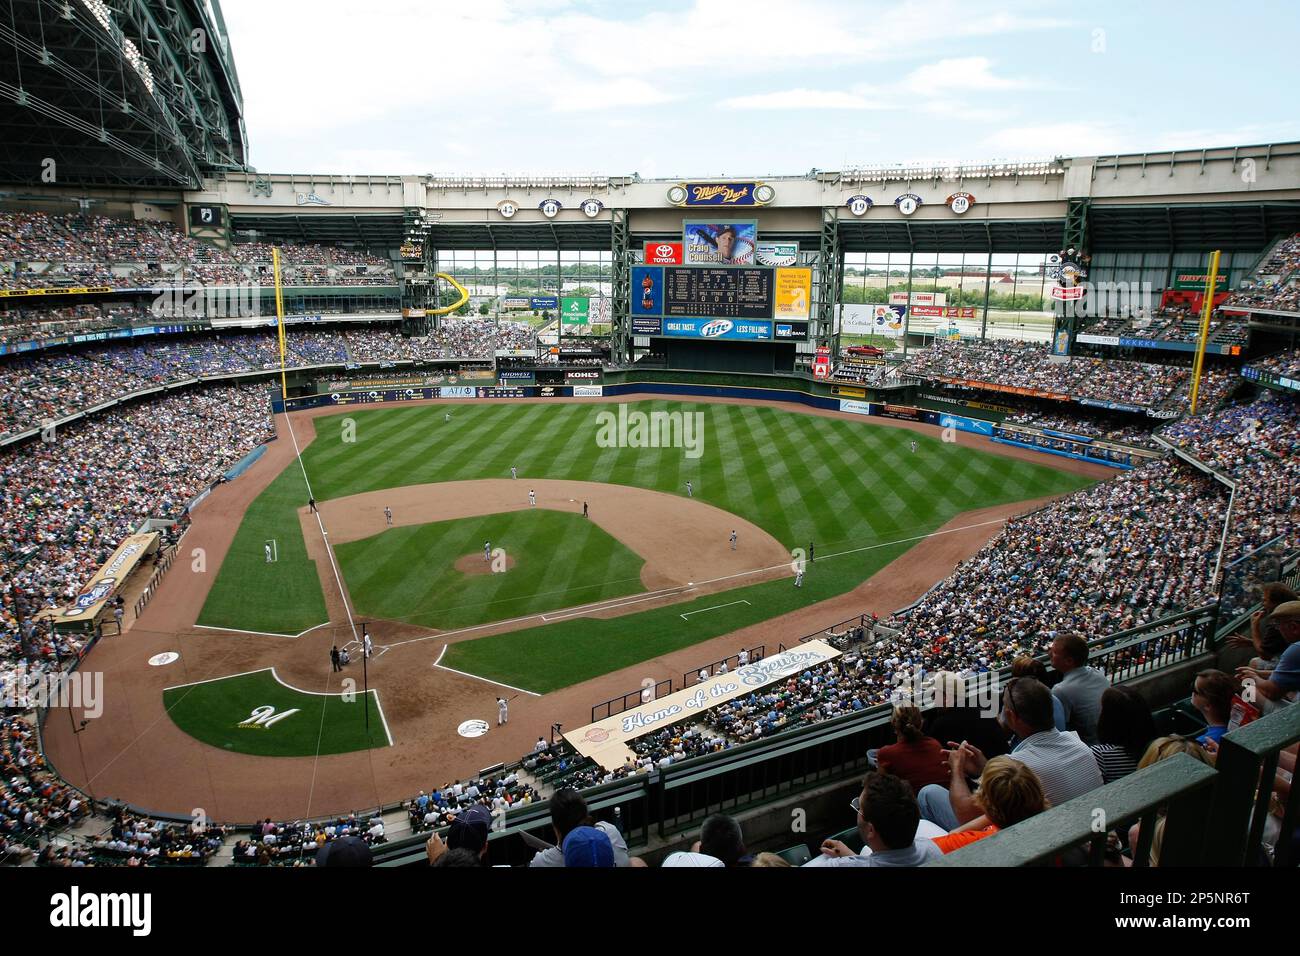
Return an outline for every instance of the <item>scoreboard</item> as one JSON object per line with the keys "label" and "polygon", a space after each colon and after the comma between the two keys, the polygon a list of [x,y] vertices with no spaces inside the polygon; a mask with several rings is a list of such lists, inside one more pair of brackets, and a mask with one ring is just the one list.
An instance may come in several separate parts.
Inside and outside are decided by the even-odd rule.
{"label": "scoreboard", "polygon": [[664,270],[664,288],[663,315],[667,317],[695,317],[758,320],[772,319],[774,305],[773,270],[758,268],[669,267]]}
{"label": "scoreboard", "polygon": [[634,335],[757,341],[806,340],[811,310],[812,274],[809,268],[698,265],[694,266],[641,265],[632,267],[630,314]]}

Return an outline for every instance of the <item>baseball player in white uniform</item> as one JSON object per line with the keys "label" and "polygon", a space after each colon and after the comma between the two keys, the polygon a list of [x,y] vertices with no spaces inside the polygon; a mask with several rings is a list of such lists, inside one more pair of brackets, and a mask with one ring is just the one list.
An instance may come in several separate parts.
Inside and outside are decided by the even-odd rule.
{"label": "baseball player in white uniform", "polygon": [[749,655],[747,649],[741,648],[737,655],[738,659],[738,667],[746,666],[749,662]]}
{"label": "baseball player in white uniform", "polygon": [[372,640],[368,633],[364,633],[363,636],[363,652],[366,659],[370,659],[372,657],[373,645]]}
{"label": "baseball player in white uniform", "polygon": [[693,497],[693,487],[692,482],[688,480],[686,483],[686,489],[689,497]]}
{"label": "baseball player in white uniform", "polygon": [[737,548],[737,532],[733,529],[730,535],[730,542],[731,550],[735,551]]}
{"label": "baseball player in white uniform", "polygon": [[535,507],[536,505],[536,495],[535,490],[529,490],[529,496],[530,506]]}
{"label": "baseball player in white uniform", "polygon": [[512,479],[517,479],[517,469],[514,465],[510,468]]}
{"label": "baseball player in white uniform", "polygon": [[271,563],[273,559],[272,556],[272,547],[269,542],[265,544],[265,558],[267,563]]}
{"label": "baseball player in white uniform", "polygon": [[497,698],[498,710],[498,727],[508,723],[508,701],[503,698]]}
{"label": "baseball player in white uniform", "polygon": [[485,562],[490,561],[491,555],[491,548],[490,541],[485,541],[484,548],[484,558]]}
{"label": "baseball player in white uniform", "polygon": [[392,526],[392,512],[390,507],[386,506],[384,510],[386,521],[387,526]]}

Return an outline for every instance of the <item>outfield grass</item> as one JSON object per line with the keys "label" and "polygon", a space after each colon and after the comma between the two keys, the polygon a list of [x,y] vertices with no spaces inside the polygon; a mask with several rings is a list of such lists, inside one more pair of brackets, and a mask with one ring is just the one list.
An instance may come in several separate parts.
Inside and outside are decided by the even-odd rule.
{"label": "outfield grass", "polygon": [[[689,478],[699,499],[747,519],[792,548],[815,542],[818,556],[853,551],[841,558],[819,560],[798,592],[784,580],[607,621],[574,620],[451,646],[445,664],[539,692],[571,684],[849,590],[932,531],[961,511],[1076,490],[1091,481],[1055,469],[942,442],[936,437],[862,420],[834,419],[768,407],[662,401],[629,402],[632,410],[702,413],[704,454],[691,460],[678,449],[597,447],[598,413],[618,410],[615,404],[476,403],[452,406],[452,421],[444,422],[444,407],[396,406],[347,412],[314,420],[318,436],[303,455],[318,500],[396,486],[453,480],[508,477],[512,464],[520,476],[609,482],[681,494]],[[294,592],[265,609],[244,590],[263,566],[260,541],[266,537],[300,535],[296,512],[306,495],[284,495],[279,489],[283,476],[254,504],[237,538],[255,542],[258,550],[241,549],[225,562],[204,610],[203,624],[294,633],[325,619],[319,604]],[[287,558],[281,543],[281,562],[301,561],[319,599],[316,571],[300,549]],[[734,600],[752,602],[681,619],[680,613]],[[343,419],[356,422],[356,442],[342,441]],[[936,581],[949,569],[934,569]]]}
{"label": "outfield grass", "polygon": [[[255,755],[280,757],[337,754],[389,745],[375,691],[354,693],[350,702],[341,695],[308,694],[279,683],[269,669],[217,680],[171,688],[164,691],[165,710],[181,730],[206,743],[226,750]],[[294,709],[298,711],[267,727],[239,727],[240,722],[248,721],[255,708],[268,705],[274,708],[274,716]],[[367,742],[365,701],[369,696],[369,737]],[[359,684],[360,665],[351,666]]]}
{"label": "outfield grass", "polygon": [[[645,561],[594,523],[576,514],[530,509],[515,512],[388,529],[376,536],[336,546],[336,556],[357,612],[362,616],[405,621],[437,629],[454,629],[623,596],[644,590],[639,576]],[[457,559],[468,555],[479,563],[485,541],[505,551],[516,563],[506,572],[466,575],[453,567]]]}

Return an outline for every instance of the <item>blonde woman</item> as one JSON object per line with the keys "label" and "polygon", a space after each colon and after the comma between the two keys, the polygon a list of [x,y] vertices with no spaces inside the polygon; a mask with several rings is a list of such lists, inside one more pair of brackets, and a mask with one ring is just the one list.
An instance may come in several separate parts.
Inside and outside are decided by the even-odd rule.
{"label": "blonde woman", "polygon": [[950,832],[947,836],[933,838],[936,845],[946,854],[984,838],[1044,811],[1050,807],[1039,779],[1033,771],[1018,761],[1008,756],[990,758],[981,775],[978,789],[972,798],[983,814]]}

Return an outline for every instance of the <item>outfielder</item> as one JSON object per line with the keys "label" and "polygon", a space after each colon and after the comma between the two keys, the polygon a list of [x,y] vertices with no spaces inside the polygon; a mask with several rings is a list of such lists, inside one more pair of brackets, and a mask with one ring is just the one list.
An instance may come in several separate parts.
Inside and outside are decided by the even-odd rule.
{"label": "outfielder", "polygon": [[264,545],[265,551],[265,558],[267,563],[272,563],[273,560],[272,555],[272,547],[269,542]]}
{"label": "outfielder", "polygon": [[693,487],[692,482],[688,480],[686,483],[686,489],[689,497],[693,498]]}
{"label": "outfielder", "polygon": [[916,440],[912,439],[910,443],[911,448],[911,452],[914,453],[917,451],[918,444],[917,444]]}

